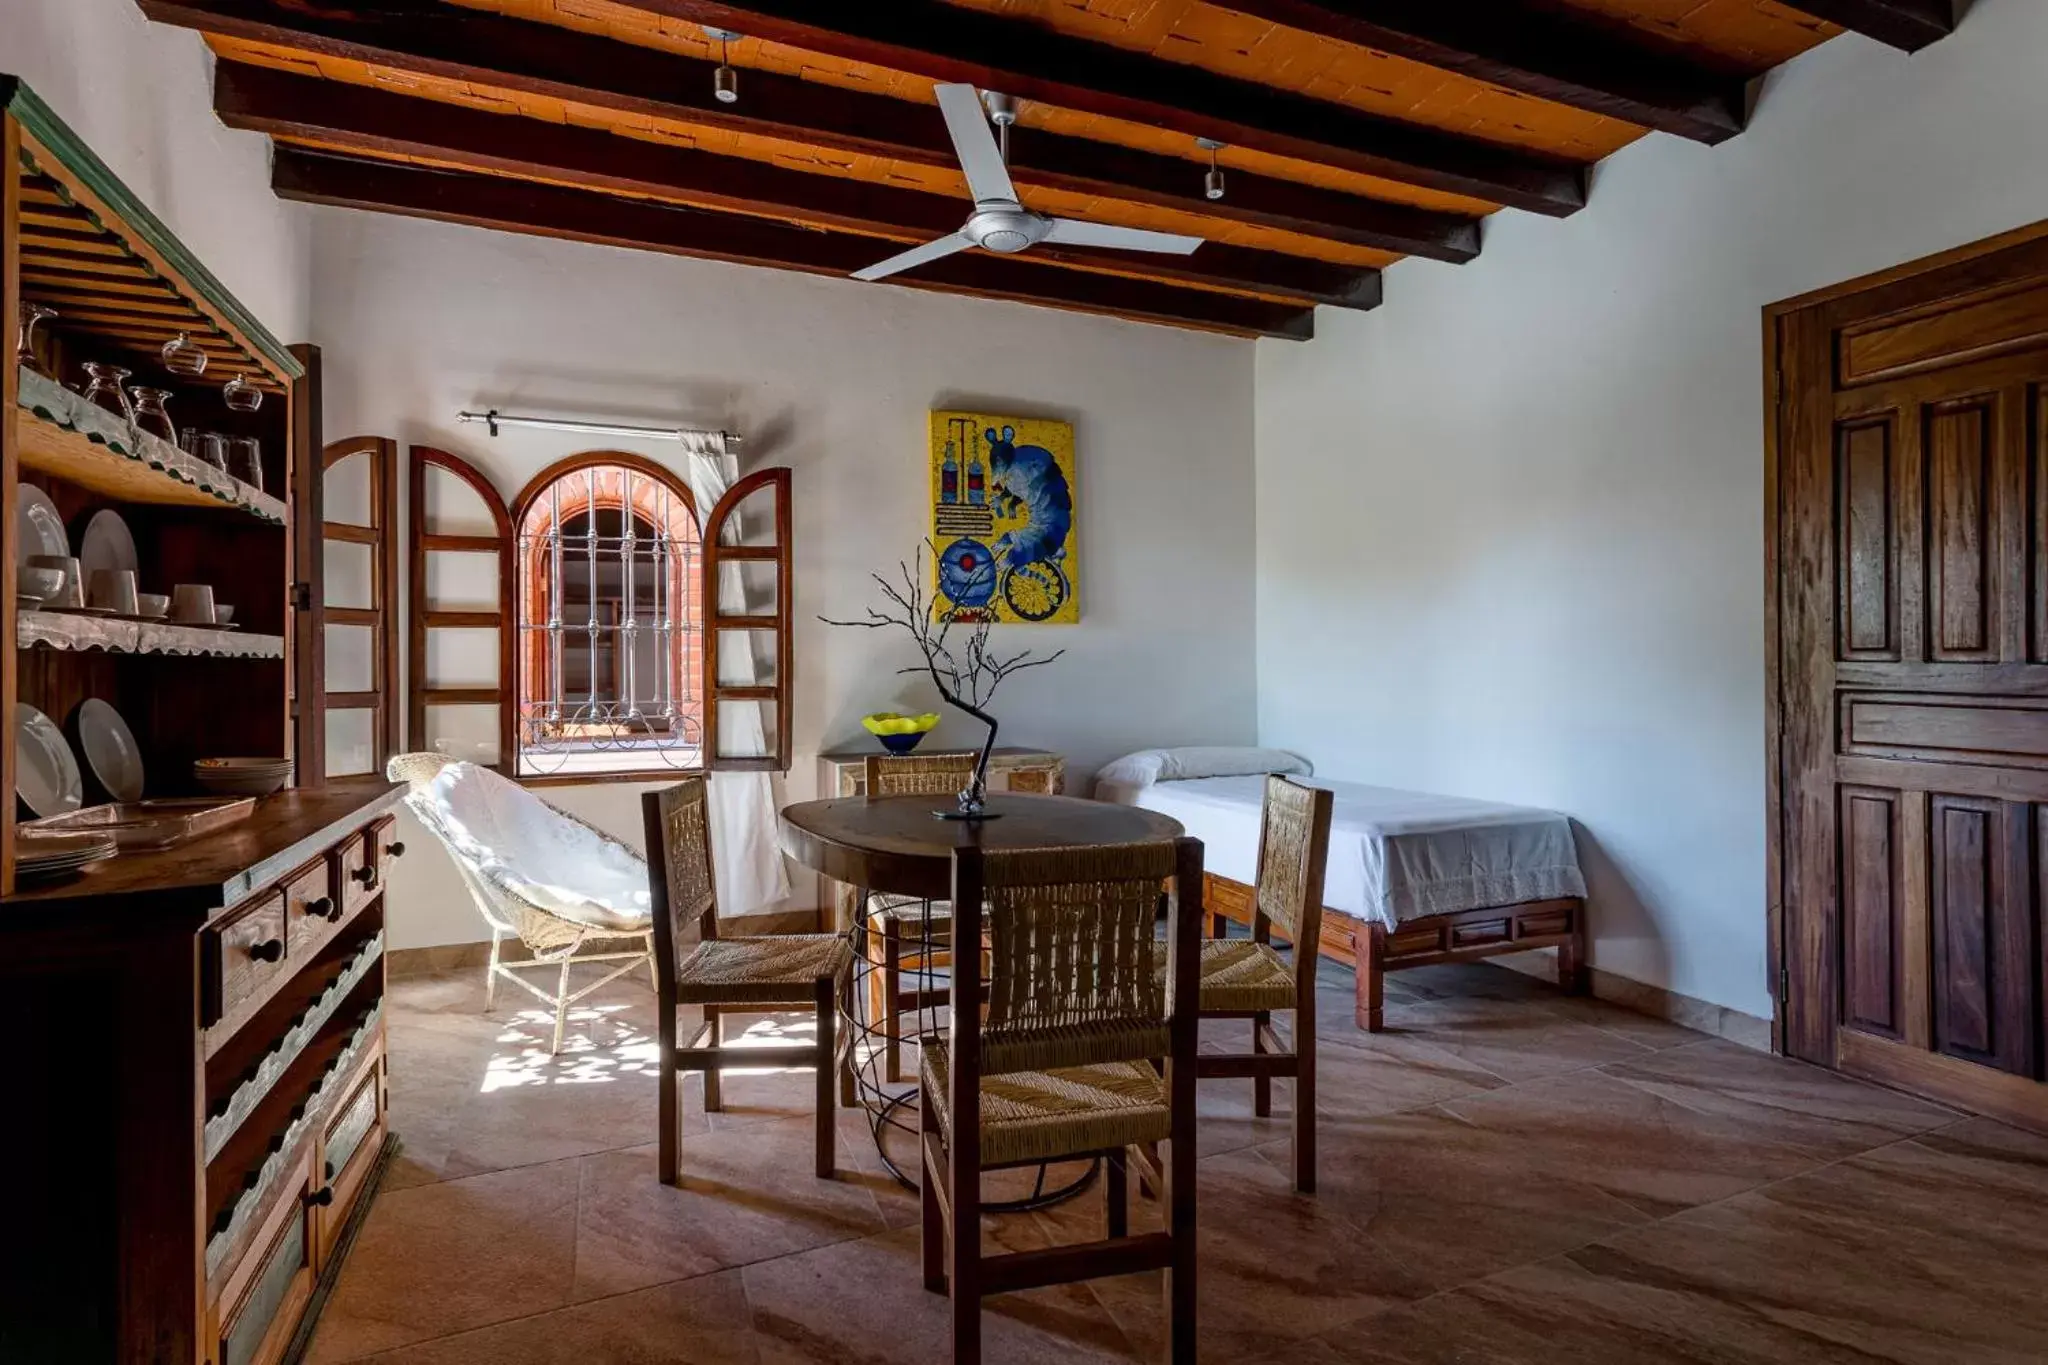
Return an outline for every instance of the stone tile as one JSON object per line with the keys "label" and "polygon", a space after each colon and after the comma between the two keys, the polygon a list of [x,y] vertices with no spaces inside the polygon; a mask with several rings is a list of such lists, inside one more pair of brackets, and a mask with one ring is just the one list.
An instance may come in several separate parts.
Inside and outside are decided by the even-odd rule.
{"label": "stone tile", "polygon": [[814,1127],[809,1119],[755,1125],[740,1131],[708,1134],[684,1141],[680,1186],[664,1186],[658,1180],[656,1148],[651,1145],[585,1157],[577,1168],[580,1204],[575,1283],[578,1298],[610,1294],[880,1233],[886,1228],[871,1192],[858,1182],[819,1179],[814,1173]]}
{"label": "stone tile", "polygon": [[306,1359],[311,1365],[350,1360],[379,1351],[559,1307],[572,1301],[577,1239],[577,1192],[573,1166],[537,1166],[379,1193],[324,1313]]}
{"label": "stone tile", "polygon": [[1564,1360],[1604,1365],[1651,1360],[1736,1365],[1901,1363],[1905,1365],[2018,1365],[2042,1360],[2048,1326],[2048,1142],[1980,1121],[1907,1141],[1534,1265],[1520,1267],[1373,1322],[1370,1338],[1331,1334],[1323,1340],[1346,1359],[1410,1365],[1528,1365]]}
{"label": "stone tile", "polygon": [[[917,1230],[906,1229],[749,1266],[742,1272],[764,1365],[792,1365],[796,1362],[940,1362],[950,1358],[951,1300],[923,1289]],[[1021,1365],[1135,1360],[1130,1341],[1084,1283],[992,1297],[982,1303],[984,1359]],[[1024,1250],[1043,1243],[1027,1218],[1001,1219],[1001,1230],[989,1237],[990,1249]]]}
{"label": "stone tile", "polygon": [[1817,1167],[1824,1159],[1810,1148],[1789,1142],[1769,1129],[1734,1117],[1691,1109],[1655,1091],[1634,1087],[1599,1071],[1580,1071],[1445,1103],[1444,1110],[1458,1118],[1501,1135],[1516,1144],[1518,1162],[1531,1179],[1572,1181],[1593,1186],[1653,1218],[1724,1198]]}
{"label": "stone tile", "polygon": [[1729,1041],[1712,1041],[1604,1067],[1604,1074],[1698,1112],[1731,1119],[1762,1140],[1792,1143],[1833,1159],[1952,1123],[1957,1116],[1942,1107],[1870,1085],[1796,1061],[1759,1053]]}
{"label": "stone tile", "polygon": [[522,1318],[377,1355],[375,1365],[757,1365],[760,1356],[739,1272],[728,1271]]}
{"label": "stone tile", "polygon": [[1387,1034],[1418,1039],[1513,1083],[1585,1068],[1643,1057],[1651,1050],[1614,1032],[1560,1016],[1539,1000],[1474,998],[1432,1000],[1386,1007]]}
{"label": "stone tile", "polygon": [[[1355,1030],[1348,1039],[1317,1039],[1318,1112],[1329,1118],[1366,1117],[1424,1107],[1507,1084],[1501,1078],[1430,1043],[1424,1036],[1405,1033],[1366,1034]],[[1252,1120],[1253,1081],[1233,1078],[1202,1081],[1205,1123],[1219,1117]],[[1292,1081],[1275,1080],[1272,1118],[1280,1127],[1275,1133],[1272,1124],[1244,1127],[1235,1143],[1213,1137],[1203,1144],[1204,1156],[1286,1136],[1292,1113]],[[1250,1050],[1249,1021],[1217,1020],[1204,1022],[1204,1053],[1242,1053]],[[1276,1018],[1276,1031],[1291,1045],[1291,1018]]]}

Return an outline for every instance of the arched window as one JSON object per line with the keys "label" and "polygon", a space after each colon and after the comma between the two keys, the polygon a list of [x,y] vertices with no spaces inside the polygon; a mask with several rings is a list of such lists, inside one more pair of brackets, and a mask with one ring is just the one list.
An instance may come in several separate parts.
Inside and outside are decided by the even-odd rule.
{"label": "arched window", "polygon": [[698,767],[704,739],[703,653],[704,647],[703,570],[697,510],[687,488],[668,471],[641,457],[615,452],[594,452],[569,458],[543,471],[521,492],[511,513],[517,538],[516,774],[534,777],[667,772]]}

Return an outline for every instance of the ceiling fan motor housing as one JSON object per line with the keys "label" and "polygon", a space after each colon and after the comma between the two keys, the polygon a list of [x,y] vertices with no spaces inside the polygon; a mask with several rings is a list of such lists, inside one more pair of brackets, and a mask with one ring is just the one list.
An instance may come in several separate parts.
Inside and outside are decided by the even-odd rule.
{"label": "ceiling fan motor housing", "polygon": [[984,250],[1001,254],[1013,254],[1024,250],[1045,237],[1051,228],[1050,221],[1013,203],[1000,201],[981,201],[962,229],[963,233]]}

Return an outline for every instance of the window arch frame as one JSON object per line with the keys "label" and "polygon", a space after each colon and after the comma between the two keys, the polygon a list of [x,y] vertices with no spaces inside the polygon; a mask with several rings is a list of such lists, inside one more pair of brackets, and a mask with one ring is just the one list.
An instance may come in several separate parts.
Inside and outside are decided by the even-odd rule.
{"label": "window arch frame", "polygon": [[[512,675],[508,692],[511,743],[506,762],[507,775],[527,785],[550,785],[655,781],[703,770],[707,765],[705,721],[702,712],[713,703],[702,694],[703,659],[711,632],[709,607],[702,599],[703,518],[691,491],[673,471],[645,456],[621,450],[600,449],[573,453],[547,465],[530,478],[513,499],[509,508],[511,576]],[[527,585],[540,579],[530,572],[521,543],[527,536],[527,519],[551,488],[566,478],[590,468],[626,469],[668,491],[672,509],[679,508],[698,547],[698,563],[682,573],[693,608],[688,630],[698,635],[696,667],[690,667],[687,655],[678,661],[678,675],[687,678],[699,709],[697,760],[687,767],[663,766],[555,773],[529,773],[520,771],[530,648],[521,640],[533,605],[527,599]],[[634,509],[626,510],[624,497],[599,495],[595,502],[581,501],[573,511],[564,508],[563,521],[582,513],[617,509],[653,524],[654,513],[641,510],[636,496]]]}

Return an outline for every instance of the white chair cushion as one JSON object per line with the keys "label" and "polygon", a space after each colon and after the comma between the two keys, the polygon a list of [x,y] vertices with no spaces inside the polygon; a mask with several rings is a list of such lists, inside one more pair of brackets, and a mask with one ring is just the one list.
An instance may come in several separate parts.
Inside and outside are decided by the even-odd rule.
{"label": "white chair cushion", "polygon": [[651,926],[651,899],[647,865],[639,855],[558,812],[523,787],[486,768],[466,762],[449,763],[417,796],[450,840],[451,849],[483,875],[544,910],[574,921],[627,932],[643,932]]}

